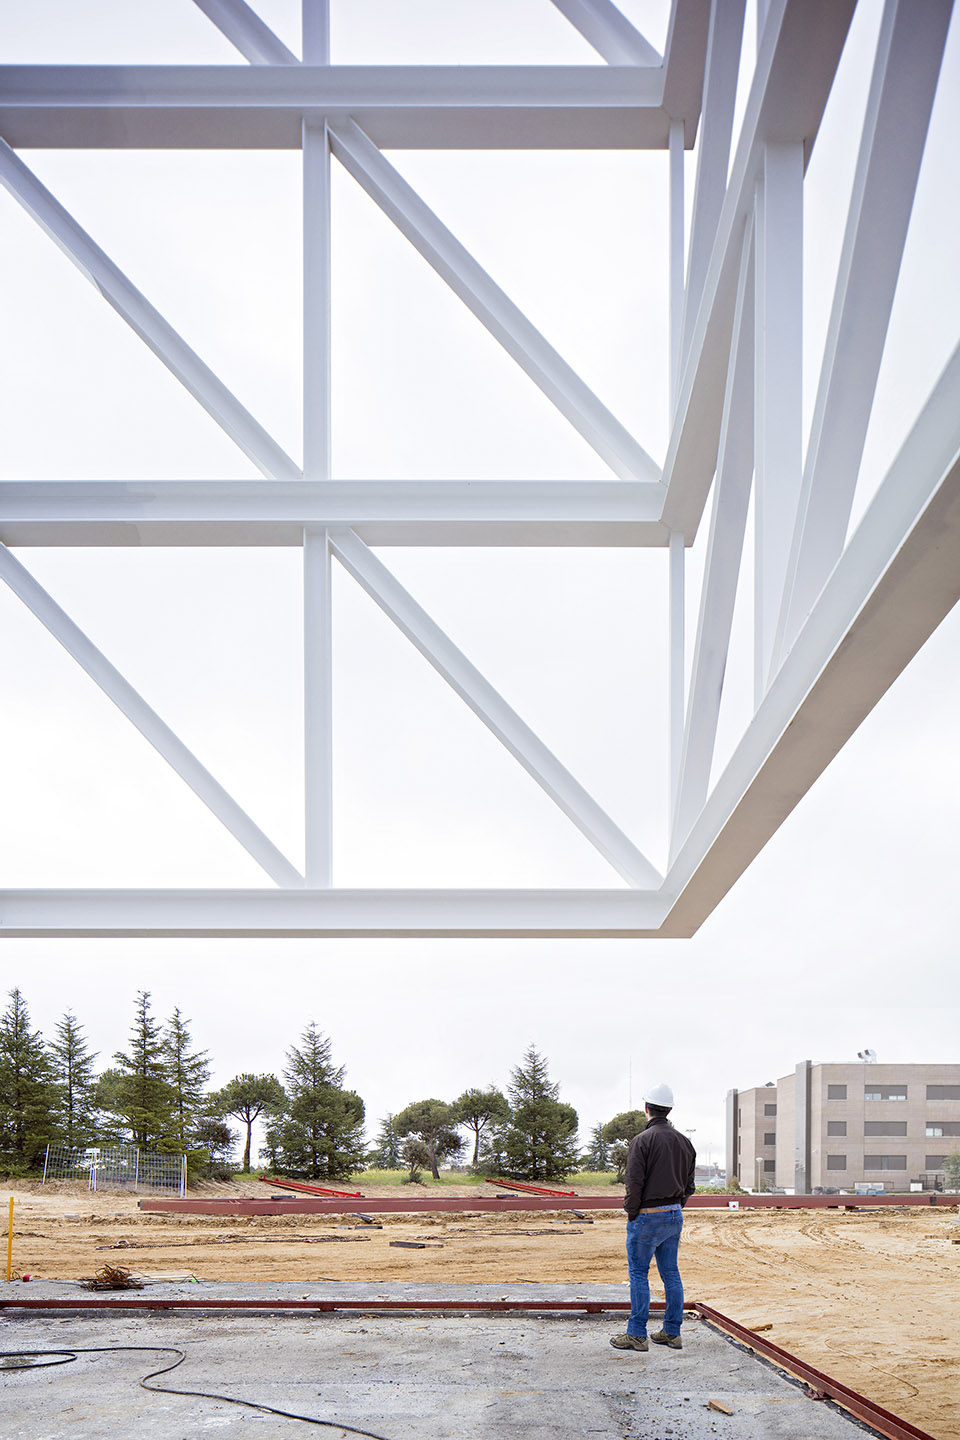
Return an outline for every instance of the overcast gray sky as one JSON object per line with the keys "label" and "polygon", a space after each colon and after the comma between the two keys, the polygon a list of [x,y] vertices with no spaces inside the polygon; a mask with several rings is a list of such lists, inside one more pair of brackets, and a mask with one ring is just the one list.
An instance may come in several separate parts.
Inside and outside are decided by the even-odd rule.
{"label": "overcast gray sky", "polygon": [[[952,614],[691,942],[4,941],[0,954],[5,989],[19,983],[44,1033],[72,1006],[105,1064],[127,1036],[136,989],[149,988],[160,1016],[180,1005],[222,1082],[241,1069],[280,1071],[285,1050],[314,1018],[376,1120],[412,1099],[505,1080],[531,1039],[544,1051],[586,1134],[657,1078],[677,1091],[677,1122],[720,1155],[724,1091],[782,1076],[800,1059],[846,1059],[868,1044],[886,1061],[957,1059],[958,618]],[[655,862],[665,849],[666,568],[664,552],[388,552],[382,558]],[[346,576],[335,575],[336,884],[605,885],[617,878]],[[300,589],[297,551],[21,552],[21,558],[289,855],[302,863]],[[605,469],[345,174],[334,168],[334,474],[344,477],[602,478]],[[666,449],[666,161],[664,155],[392,154],[390,158],[657,459]],[[300,159],[295,154],[34,153],[23,158],[292,455],[300,455]],[[0,744],[5,755],[0,870],[3,885],[260,885],[262,874],[8,591],[0,594]],[[224,478],[254,475],[249,464],[4,192],[0,462],[3,478]],[[858,490],[855,524],[956,341],[960,311],[955,259],[960,44],[951,32]],[[598,58],[547,0],[332,0],[334,61],[591,63]],[[0,48],[6,61],[235,63],[235,53],[188,0],[0,1]],[[805,411],[810,416],[880,2],[861,3],[805,188]],[[719,743],[725,757],[747,717],[749,613],[739,613]],[[259,10],[296,50],[299,4],[263,0]],[[623,7],[661,45],[669,5],[636,1]],[[691,555],[688,607],[693,627],[702,544]]]}

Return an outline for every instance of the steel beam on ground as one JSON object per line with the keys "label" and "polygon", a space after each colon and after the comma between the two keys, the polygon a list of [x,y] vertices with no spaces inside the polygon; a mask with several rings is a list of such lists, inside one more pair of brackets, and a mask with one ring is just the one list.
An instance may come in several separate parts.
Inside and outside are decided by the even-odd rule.
{"label": "steel beam on ground", "polygon": [[660,481],[660,470],[651,457],[538,331],[352,120],[334,121],[330,127],[330,145],[336,158],[472,313],[621,480]]}
{"label": "steel beam on ground", "polygon": [[259,480],[215,481],[0,481],[0,541],[10,546],[300,546],[304,528],[350,527],[368,545],[666,547],[669,537],[660,520],[664,491],[659,483],[610,481],[388,480],[269,482]]}
{"label": "steel beam on ground", "polygon": [[[452,1213],[543,1212],[569,1213],[570,1203],[557,1198],[533,1196],[498,1198],[479,1196],[378,1197],[367,1195],[360,1200],[307,1197],[212,1199],[143,1199],[138,1202],[142,1211],[207,1215],[354,1214],[361,1210],[367,1213]],[[696,1193],[687,1200],[685,1209],[753,1209],[930,1209],[930,1196],[916,1194],[859,1196],[854,1194],[834,1195],[727,1194]],[[576,1209],[623,1211],[623,1193],[615,1193],[602,1196],[576,1196]]]}
{"label": "steel beam on ground", "polygon": [[581,937],[646,938],[657,934],[666,909],[655,893],[629,890],[395,890],[291,889],[70,890],[0,889],[0,939],[38,936],[203,936],[381,938],[428,936],[439,938],[505,937]]}
{"label": "steel beam on ground", "polygon": [[633,843],[476,668],[368,548],[351,531],[330,531],[329,542],[336,558],[517,761],[617,872],[630,884],[639,888],[656,889],[662,877]]}
{"label": "steel beam on ground", "polygon": [[[482,149],[665,149],[671,115],[663,108],[664,72],[660,68],[631,66],[344,66],[317,64],[253,66],[101,66],[0,65],[0,132],[13,148],[100,149],[299,149],[303,121],[353,118],[378,148],[459,150]],[[687,147],[693,144],[697,114],[686,115]],[[696,89],[681,98],[694,105],[700,93]]]}
{"label": "steel beam on ground", "polygon": [[772,0],[703,288],[703,294],[689,338],[689,350],[680,382],[677,411],[662,474],[668,488],[663,517],[669,529],[680,530],[691,544],[700,522],[716,463],[743,230],[751,217],[766,142],[802,141],[806,160],[814,143],[855,6],[855,0]]}

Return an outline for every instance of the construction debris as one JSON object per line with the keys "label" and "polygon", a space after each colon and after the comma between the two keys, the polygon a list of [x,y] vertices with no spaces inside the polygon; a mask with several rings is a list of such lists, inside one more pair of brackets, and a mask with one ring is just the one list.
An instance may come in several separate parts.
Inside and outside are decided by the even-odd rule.
{"label": "construction debris", "polygon": [[142,1281],[133,1276],[129,1270],[122,1267],[117,1267],[106,1264],[92,1277],[83,1278],[80,1282],[83,1288],[94,1291],[107,1291],[137,1289],[143,1289]]}
{"label": "construction debris", "polygon": [[722,1401],[712,1398],[707,1401],[707,1408],[725,1415],[732,1416],[735,1412],[733,1408]]}

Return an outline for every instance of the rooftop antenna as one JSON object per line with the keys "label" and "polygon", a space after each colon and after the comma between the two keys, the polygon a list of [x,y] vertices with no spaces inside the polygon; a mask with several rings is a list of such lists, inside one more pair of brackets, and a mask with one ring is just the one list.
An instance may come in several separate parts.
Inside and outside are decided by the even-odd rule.
{"label": "rooftop antenna", "polygon": [[871,1049],[866,1049],[858,1052],[858,1058],[865,1063],[876,1063],[877,1059],[877,1055],[875,1051]]}

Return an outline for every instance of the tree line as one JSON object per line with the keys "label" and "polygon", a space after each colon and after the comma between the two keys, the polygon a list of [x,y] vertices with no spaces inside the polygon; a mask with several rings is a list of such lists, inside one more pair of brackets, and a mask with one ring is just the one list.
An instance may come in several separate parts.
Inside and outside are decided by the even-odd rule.
{"label": "tree line", "polygon": [[286,1054],[282,1080],[273,1074],[240,1073],[218,1090],[209,1089],[210,1055],[194,1046],[188,1021],[177,1007],[165,1022],[154,1015],[149,991],[138,992],[127,1045],[100,1071],[77,1017],[68,1009],[48,1042],[33,1028],[23,994],[15,987],[0,1020],[0,1170],[16,1176],[39,1168],[48,1142],[79,1149],[113,1143],[131,1143],[159,1153],[186,1154],[191,1176],[233,1173],[228,1157],[239,1139],[229,1120],[241,1123],[244,1172],[251,1168],[252,1125],[259,1119],[265,1129],[259,1157],[273,1172],[319,1180],[342,1180],[364,1168],[403,1169],[414,1182],[427,1170],[437,1179],[441,1165],[464,1161],[472,1171],[532,1180],[557,1180],[579,1169],[623,1172],[628,1140],[644,1127],[644,1112],[628,1111],[593,1129],[586,1150],[579,1149],[577,1110],[561,1100],[545,1059],[531,1043],[503,1091],[494,1085],[470,1088],[453,1100],[419,1099],[383,1119],[372,1147],[364,1142],[365,1105],[360,1095],[346,1086],[345,1068],[334,1064],[331,1041],[311,1022]]}

